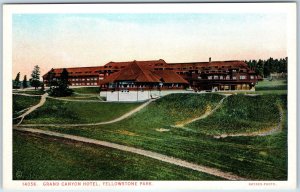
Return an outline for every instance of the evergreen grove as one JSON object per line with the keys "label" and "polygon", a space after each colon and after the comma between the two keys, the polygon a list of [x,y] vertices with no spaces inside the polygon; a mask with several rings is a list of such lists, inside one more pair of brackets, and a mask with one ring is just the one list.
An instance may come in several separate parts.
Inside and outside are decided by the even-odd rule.
{"label": "evergreen grove", "polygon": [[251,69],[255,71],[256,73],[262,77],[269,77],[271,73],[287,73],[288,58],[273,59],[271,56],[269,59],[265,60],[260,60],[262,59],[257,60],[253,60],[245,61]]}

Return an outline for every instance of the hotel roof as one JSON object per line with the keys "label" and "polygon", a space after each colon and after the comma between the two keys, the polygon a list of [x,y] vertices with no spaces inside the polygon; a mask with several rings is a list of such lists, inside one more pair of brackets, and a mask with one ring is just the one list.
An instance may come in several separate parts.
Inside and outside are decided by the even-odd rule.
{"label": "hotel roof", "polygon": [[[133,61],[128,64],[128,66],[121,70],[112,74],[107,77],[102,81],[101,80],[101,84],[105,84],[110,83],[121,81],[131,81],[145,83],[157,83],[161,82],[170,83],[187,83],[185,84],[189,83],[181,77],[181,76],[176,73],[172,71],[168,71],[164,70],[160,71],[154,71],[153,68],[149,67],[148,62],[146,63],[143,61]],[[154,63],[149,63],[152,64]]]}
{"label": "hotel roof", "polygon": [[[99,71],[100,71],[105,67],[101,66],[96,66],[94,67],[80,67],[66,68],[69,74],[69,76],[95,76],[99,75]],[[64,68],[52,68],[50,71],[43,75],[43,78],[47,76],[49,72],[55,73],[54,74],[55,77],[59,77],[62,72]]]}

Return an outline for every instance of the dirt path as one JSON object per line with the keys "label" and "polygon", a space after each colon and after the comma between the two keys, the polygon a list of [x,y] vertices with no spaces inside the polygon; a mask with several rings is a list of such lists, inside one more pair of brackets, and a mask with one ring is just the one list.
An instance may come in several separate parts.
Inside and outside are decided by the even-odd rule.
{"label": "dirt path", "polygon": [[248,136],[246,137],[253,136],[265,136],[273,134],[281,131],[282,127],[282,123],[283,119],[284,111],[281,105],[278,105],[279,115],[279,120],[276,126],[262,131],[258,131],[247,133],[229,134],[214,135],[213,137],[218,139],[220,138],[231,137],[235,137]]}
{"label": "dirt path", "polygon": [[221,171],[217,169],[199,165],[192,163],[176,158],[175,158],[154,152],[127,146],[113,143],[104,141],[97,140],[83,137],[65,134],[55,132],[36,129],[28,128],[13,128],[16,130],[20,131],[40,134],[57,137],[60,138],[68,139],[81,142],[93,144],[107,147],[116,149],[141,155],[148,157],[165,162],[183,167],[201,172],[207,173],[216,176],[224,178],[230,180],[246,180],[246,179],[238,176],[231,173]]}
{"label": "dirt path", "polygon": [[206,110],[204,114],[199,117],[192,119],[180,124],[177,124],[171,127],[183,128],[186,125],[201,119],[203,119],[214,113],[216,110],[220,108],[225,99],[229,96],[231,95],[225,95],[225,97],[220,100],[216,107],[212,110]]}
{"label": "dirt path", "polygon": [[118,122],[127,118],[141,110],[151,103],[154,99],[150,99],[150,100],[146,102],[138,107],[130,111],[115,119],[108,121],[95,123],[79,124],[25,124],[21,125],[19,123],[18,126],[27,127],[38,127],[45,126],[56,127],[60,126],[69,127],[88,126],[102,125],[116,123],[114,122]]}
{"label": "dirt path", "polygon": [[22,122],[25,116],[26,116],[35,110],[43,105],[44,105],[45,101],[46,103],[46,98],[48,95],[48,93],[46,93],[42,95],[41,98],[40,102],[38,104],[31,107],[24,113],[19,116],[16,118],[15,119],[21,118],[21,119],[17,125],[20,125]]}

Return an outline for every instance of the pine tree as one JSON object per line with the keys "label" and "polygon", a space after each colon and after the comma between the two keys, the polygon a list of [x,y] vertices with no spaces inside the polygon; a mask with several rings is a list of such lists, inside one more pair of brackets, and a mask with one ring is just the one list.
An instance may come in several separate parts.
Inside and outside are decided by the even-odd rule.
{"label": "pine tree", "polygon": [[27,76],[25,75],[22,83],[23,87],[23,88],[27,88],[28,87],[27,82]]}
{"label": "pine tree", "polygon": [[64,68],[61,74],[61,78],[60,81],[59,86],[63,91],[63,89],[67,89],[69,86],[68,78],[69,74],[68,76],[68,71]]}
{"label": "pine tree", "polygon": [[30,82],[31,86],[35,87],[35,90],[39,87],[41,83],[40,82],[40,68],[37,64],[35,67],[34,65],[34,68],[32,72]]}
{"label": "pine tree", "polygon": [[72,95],[73,91],[74,90],[69,89],[68,75],[68,71],[64,68],[60,76],[60,80],[57,81],[55,86],[53,82],[51,88],[50,86],[50,90],[49,94],[52,96],[61,97],[68,96]]}
{"label": "pine tree", "polygon": [[20,80],[20,72],[17,73],[19,74],[17,74],[15,79],[13,83],[13,88],[18,89],[19,89],[21,85]]}

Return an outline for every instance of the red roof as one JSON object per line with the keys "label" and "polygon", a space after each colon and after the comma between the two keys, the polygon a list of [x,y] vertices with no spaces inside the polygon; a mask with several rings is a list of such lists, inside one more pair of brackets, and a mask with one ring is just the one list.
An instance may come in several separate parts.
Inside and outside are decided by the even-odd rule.
{"label": "red roof", "polygon": [[[145,67],[149,67],[153,68],[155,66],[167,66],[167,63],[162,59],[158,59],[160,60],[155,60],[141,61],[137,61],[135,62],[140,62],[138,63],[142,65]],[[118,62],[110,62],[104,65],[104,68],[107,69],[119,69],[127,67],[128,65],[135,61],[134,59],[134,61]]]}
{"label": "red roof", "polygon": [[[102,82],[101,80],[101,84],[105,84],[120,81],[131,81],[140,82],[147,83],[145,82],[157,83],[161,82],[170,83],[189,83],[185,80],[179,75],[172,71],[153,71],[153,68],[149,67],[148,62],[140,61],[133,61],[125,68],[108,76]],[[152,63],[150,62],[150,64],[154,64]]]}
{"label": "red roof", "polygon": [[159,71],[154,71],[154,73],[161,77],[163,82],[168,83],[182,83],[187,84],[188,82],[183,78],[175,72],[174,71],[166,70],[161,70]]}
{"label": "red roof", "polygon": [[[95,76],[99,75],[99,71],[103,69],[105,67],[101,66],[96,66],[98,67],[82,67],[66,68],[69,74],[69,76]],[[50,71],[43,75],[43,79],[44,78],[47,76],[49,72],[53,72],[55,77],[59,77],[63,70],[63,68],[54,68],[56,69],[51,69]]]}
{"label": "red roof", "polygon": [[218,61],[204,62],[200,62],[182,63],[168,63],[168,67],[175,68],[183,68],[196,67],[200,68],[202,67],[206,68],[207,67],[218,68],[222,67],[226,68],[231,67],[233,68],[238,67],[244,68],[249,66],[243,61],[233,60],[230,61]]}

